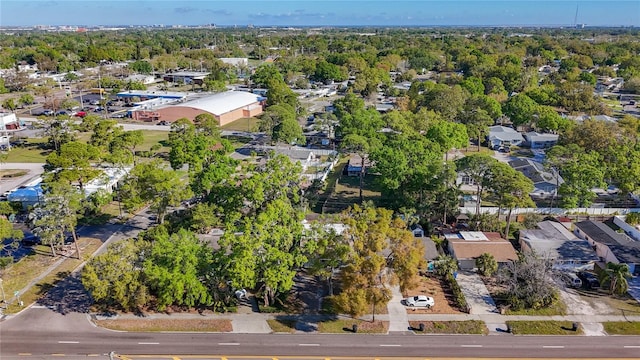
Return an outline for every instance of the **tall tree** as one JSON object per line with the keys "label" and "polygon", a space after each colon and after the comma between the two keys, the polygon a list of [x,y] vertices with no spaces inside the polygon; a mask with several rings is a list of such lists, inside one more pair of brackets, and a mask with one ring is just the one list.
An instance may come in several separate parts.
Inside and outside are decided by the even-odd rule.
{"label": "tall tree", "polygon": [[142,248],[148,247],[148,243],[143,241],[135,241],[130,238],[110,244],[105,253],[98,255],[89,260],[82,270],[81,279],[83,285],[95,301],[101,303],[127,311],[137,309],[147,304],[149,296],[149,290],[145,284],[143,275],[144,269],[143,264],[144,258],[141,253]]}
{"label": "tall tree", "polygon": [[535,205],[529,195],[534,189],[534,185],[532,181],[520,172],[514,169],[508,164],[500,162],[496,162],[491,165],[489,172],[489,188],[497,200],[499,207],[508,209],[506,225],[504,235],[505,239],[509,239],[509,232],[512,210],[517,207],[533,207]]}
{"label": "tall tree", "polygon": [[125,207],[129,209],[135,209],[149,202],[151,210],[157,214],[159,223],[163,223],[169,206],[176,206],[180,204],[182,200],[189,198],[191,194],[190,190],[175,171],[169,169],[165,169],[162,163],[158,159],[150,162],[138,164],[131,171],[121,191]]}
{"label": "tall tree", "polygon": [[158,309],[162,310],[170,305],[185,305],[189,307],[211,304],[211,295],[201,280],[201,276],[209,266],[212,254],[208,246],[204,243],[198,240],[194,234],[184,229],[182,229],[172,235],[160,234],[154,237],[148,257],[144,261],[144,274],[148,280],[150,292],[157,296]]}
{"label": "tall tree", "polygon": [[476,214],[479,213],[482,196],[485,188],[488,184],[487,180],[492,166],[498,161],[491,157],[483,154],[473,154],[457,160],[456,162],[457,168],[474,182],[476,186]]}
{"label": "tall tree", "polygon": [[[365,204],[363,208],[356,205],[343,213],[343,221],[347,227],[343,234],[344,238],[350,240],[352,251],[347,263],[343,267],[340,275],[342,286],[342,292],[336,297],[336,302],[343,311],[355,316],[360,315],[366,311],[366,304],[372,305],[375,320],[375,306],[387,304],[391,297],[388,285],[398,281],[404,289],[410,289],[415,285],[414,281],[418,271],[423,265],[422,255],[424,250],[419,242],[406,227],[406,223],[400,219],[394,219],[390,210],[374,207],[370,204]],[[385,258],[384,251],[390,251],[389,259]],[[388,263],[391,269],[386,269]]]}
{"label": "tall tree", "polygon": [[47,175],[55,181],[60,180],[65,180],[71,184],[77,183],[81,191],[84,191],[84,187],[89,180],[98,175],[99,171],[94,168],[91,162],[99,160],[100,156],[99,149],[89,144],[73,141],[62,145],[59,151],[50,154],[47,158],[47,165],[51,172]]}

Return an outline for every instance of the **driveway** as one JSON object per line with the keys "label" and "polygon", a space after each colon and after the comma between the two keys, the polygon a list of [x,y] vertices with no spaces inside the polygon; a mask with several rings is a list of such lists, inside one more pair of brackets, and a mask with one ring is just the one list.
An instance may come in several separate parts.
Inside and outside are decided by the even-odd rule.
{"label": "driveway", "polygon": [[628,290],[629,295],[633,297],[636,301],[640,302],[640,276],[634,276],[634,277],[628,280],[629,289]]}
{"label": "driveway", "polygon": [[484,283],[478,274],[472,272],[462,271],[457,274],[456,280],[463,292],[466,300],[471,309],[469,314],[494,314],[498,313],[496,305]]}

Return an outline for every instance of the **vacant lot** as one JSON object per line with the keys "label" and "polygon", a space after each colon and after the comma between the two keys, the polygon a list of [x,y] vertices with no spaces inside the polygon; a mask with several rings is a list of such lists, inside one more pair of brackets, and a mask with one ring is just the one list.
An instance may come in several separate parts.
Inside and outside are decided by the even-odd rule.
{"label": "vacant lot", "polygon": [[437,277],[433,276],[429,276],[427,277],[421,277],[420,285],[415,289],[408,291],[403,294],[406,297],[410,296],[423,295],[429,296],[434,298],[435,305],[431,309],[419,308],[413,308],[407,307],[407,312],[410,314],[462,314],[463,312],[459,310],[453,300],[453,296],[447,284],[442,281]]}
{"label": "vacant lot", "polygon": [[233,331],[231,321],[226,319],[142,319],[124,319],[102,320],[96,320],[95,322],[98,326],[114,330],[140,332],[168,331],[213,332],[229,332]]}

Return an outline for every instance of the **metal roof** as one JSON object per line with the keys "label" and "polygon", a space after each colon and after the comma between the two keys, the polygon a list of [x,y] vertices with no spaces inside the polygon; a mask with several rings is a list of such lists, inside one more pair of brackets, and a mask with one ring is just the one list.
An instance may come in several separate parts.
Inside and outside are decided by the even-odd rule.
{"label": "metal roof", "polygon": [[234,110],[249,106],[259,102],[262,97],[258,95],[247,92],[239,91],[228,91],[225,92],[198,99],[185,102],[175,106],[184,107],[190,107],[211,113],[218,116]]}

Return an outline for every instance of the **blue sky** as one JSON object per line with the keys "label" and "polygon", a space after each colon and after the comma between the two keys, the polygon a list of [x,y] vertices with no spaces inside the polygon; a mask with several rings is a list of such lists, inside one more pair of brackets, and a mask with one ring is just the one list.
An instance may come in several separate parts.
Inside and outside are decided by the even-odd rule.
{"label": "blue sky", "polygon": [[640,26],[640,0],[575,1],[485,0],[337,0],[267,0],[202,1],[158,0],[153,1],[119,0],[0,0],[0,26],[41,25],[199,25],[212,23],[229,26],[264,25],[298,26],[381,25],[385,26],[494,25],[572,25],[578,7],[577,23],[584,23],[590,26]]}

